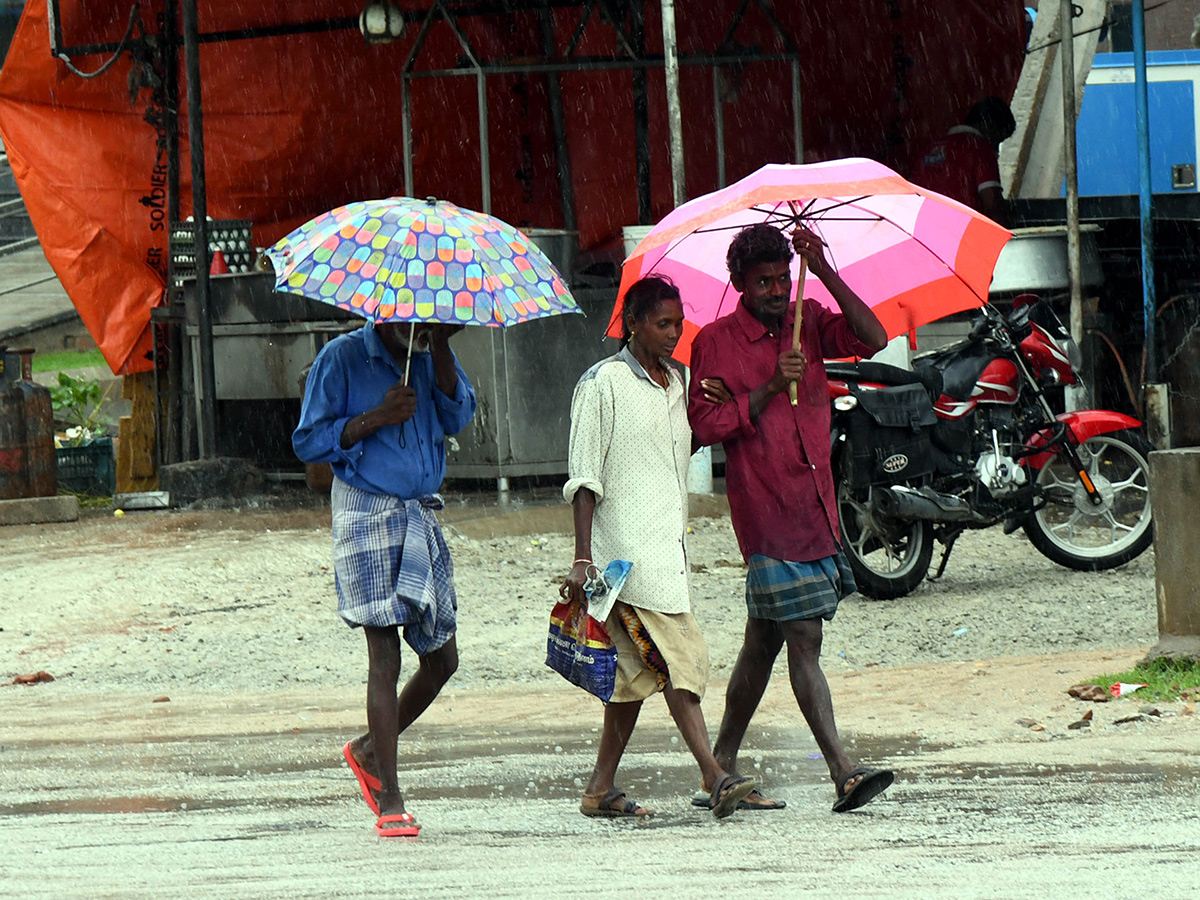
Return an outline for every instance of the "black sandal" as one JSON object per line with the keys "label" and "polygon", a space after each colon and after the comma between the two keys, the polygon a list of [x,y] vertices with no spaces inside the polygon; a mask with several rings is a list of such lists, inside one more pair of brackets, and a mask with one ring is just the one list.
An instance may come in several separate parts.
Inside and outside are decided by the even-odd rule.
{"label": "black sandal", "polygon": [[715,781],[710,797],[710,805],[713,816],[717,818],[729,817],[737,808],[739,803],[755,790],[755,781],[742,776],[733,774],[727,774]]}

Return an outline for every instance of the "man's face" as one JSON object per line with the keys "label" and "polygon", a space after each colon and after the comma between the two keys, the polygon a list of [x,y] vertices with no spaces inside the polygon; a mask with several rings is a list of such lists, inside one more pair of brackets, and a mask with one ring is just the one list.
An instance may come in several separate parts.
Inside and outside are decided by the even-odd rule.
{"label": "man's face", "polygon": [[415,328],[411,323],[401,322],[388,322],[375,325],[376,330],[385,347],[393,352],[408,353],[411,333],[413,352],[420,352],[429,349],[432,325],[425,323],[416,323]]}
{"label": "man's face", "polygon": [[788,261],[758,263],[748,267],[741,278],[731,278],[734,288],[742,294],[743,300],[752,315],[764,324],[775,325],[781,322],[787,310],[791,292],[791,279]]}

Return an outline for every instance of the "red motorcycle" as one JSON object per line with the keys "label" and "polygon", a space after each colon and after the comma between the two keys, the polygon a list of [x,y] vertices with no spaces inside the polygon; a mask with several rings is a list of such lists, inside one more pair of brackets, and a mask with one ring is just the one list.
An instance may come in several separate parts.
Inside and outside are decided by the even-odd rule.
{"label": "red motorcycle", "polygon": [[1047,302],[1018,298],[1009,314],[984,306],[967,339],[915,358],[913,372],[876,362],[826,364],[833,410],[832,443],[844,548],[863,595],[882,600],[910,593],[928,574],[935,539],[945,547],[934,579],[942,575],[956,539],[965,531],[1003,523],[1006,534],[1022,526],[1034,547],[1054,562],[1079,570],[1106,570],[1141,555],[1153,540],[1147,457],[1152,448],[1136,419],[1110,410],[1084,410],[1055,414],[1046,393],[1049,389],[1078,383],[1078,349]]}

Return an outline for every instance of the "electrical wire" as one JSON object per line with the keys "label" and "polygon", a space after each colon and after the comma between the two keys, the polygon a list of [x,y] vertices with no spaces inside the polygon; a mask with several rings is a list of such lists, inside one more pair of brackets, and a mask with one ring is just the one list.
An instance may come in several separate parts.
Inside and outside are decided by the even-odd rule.
{"label": "electrical wire", "polygon": [[112,57],[103,64],[96,71],[89,73],[82,71],[73,65],[69,56],[65,53],[57,53],[57,58],[65,64],[69,71],[78,76],[87,79],[93,78],[102,74],[114,65],[127,48],[127,45],[140,22],[139,13],[139,4],[135,3],[131,9],[128,26],[126,31]]}
{"label": "electrical wire", "polygon": [[1115,357],[1133,408],[1140,419],[1142,415],[1142,404],[1133,386],[1126,366],[1119,352],[1114,343],[1108,335],[1099,329],[1090,329],[1085,333],[1098,337],[1107,345]]}
{"label": "electrical wire", "polygon": [[[1131,18],[1132,11],[1107,17],[1097,26],[1077,32],[1072,31],[1073,38],[1077,38],[1095,31],[1100,31],[1120,21]],[[1036,47],[1026,47],[1026,55],[1043,50],[1061,43],[1061,38],[1048,41],[1044,44]],[[1144,8],[1144,12],[1150,12],[1175,1],[1173,0],[1162,0],[1160,2]]]}

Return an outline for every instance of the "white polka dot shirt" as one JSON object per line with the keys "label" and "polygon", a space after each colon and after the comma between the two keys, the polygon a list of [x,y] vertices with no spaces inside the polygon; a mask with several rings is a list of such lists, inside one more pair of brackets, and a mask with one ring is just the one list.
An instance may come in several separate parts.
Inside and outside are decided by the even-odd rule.
{"label": "white polka dot shirt", "polygon": [[580,488],[589,488],[597,495],[592,534],[592,557],[601,569],[612,559],[626,559],[634,564],[619,599],[633,606],[665,613],[690,612],[685,540],[688,510],[687,480],[691,443],[682,378],[672,368],[667,390],[653,381],[627,349],[590,367],[577,384],[572,401],[568,480],[563,489],[564,498],[571,503]]}

